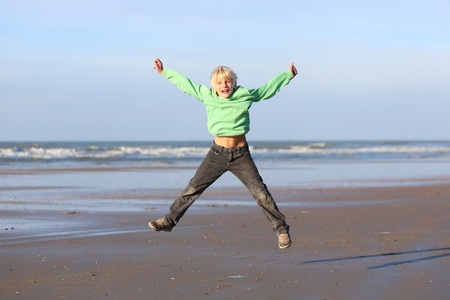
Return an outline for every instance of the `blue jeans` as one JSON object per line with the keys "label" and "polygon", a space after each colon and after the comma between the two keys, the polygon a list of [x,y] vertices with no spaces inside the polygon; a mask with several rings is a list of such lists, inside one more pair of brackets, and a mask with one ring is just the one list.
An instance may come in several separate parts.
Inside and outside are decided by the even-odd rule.
{"label": "blue jeans", "polygon": [[226,148],[213,143],[206,157],[187,186],[172,204],[170,208],[170,213],[164,216],[166,221],[173,228],[188,209],[201,194],[223,174],[228,171],[232,173],[246,186],[257,203],[262,209],[266,217],[272,224],[272,228],[277,234],[288,233],[289,227],[285,221],[285,216],[281,213],[263,181],[251,156],[248,145],[241,147]]}

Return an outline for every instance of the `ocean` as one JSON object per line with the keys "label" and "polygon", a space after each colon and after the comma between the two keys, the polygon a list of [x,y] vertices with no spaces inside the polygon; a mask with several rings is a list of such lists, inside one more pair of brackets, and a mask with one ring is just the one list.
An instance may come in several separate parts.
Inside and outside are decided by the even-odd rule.
{"label": "ocean", "polygon": [[[209,149],[212,141],[188,142],[88,142],[0,142],[0,226],[7,227],[38,229],[45,233],[54,229],[70,231],[73,224],[42,218],[39,213],[46,212],[60,216],[72,212],[81,212],[80,219],[86,213],[110,214],[128,212],[148,214],[149,218],[161,216],[168,208],[176,196],[186,186]],[[293,197],[279,198],[280,190],[287,191],[283,195],[306,189],[314,189],[404,186],[443,184],[450,182],[450,141],[249,141],[250,150],[262,177],[279,204],[285,208],[291,205],[311,206],[328,204],[322,202],[312,203],[308,197],[300,192]],[[199,204],[190,209],[190,213],[202,213],[209,205],[222,206],[255,206],[254,201],[240,181],[228,172],[220,178],[202,195]],[[27,217],[17,218],[19,213],[24,213]],[[343,201],[336,205],[347,205]]]}
{"label": "ocean", "polygon": [[[183,188],[194,173],[208,151],[212,141],[141,142],[137,141],[115,142],[0,142],[0,174],[6,174],[0,181],[0,188],[15,186],[92,186],[108,189],[122,189]],[[395,184],[417,184],[424,180],[440,182],[442,178],[450,178],[450,141],[249,141],[250,150],[263,178],[270,186],[289,187],[310,187],[359,186]],[[214,184],[215,187],[231,187],[242,186],[240,182],[228,173]],[[71,173],[69,177],[49,173],[34,175],[38,170],[80,170],[84,172]],[[23,177],[29,172],[31,177],[26,182]],[[112,169],[116,172],[105,172]],[[20,177],[13,174],[23,174]]]}
{"label": "ocean", "polygon": [[[202,161],[212,143],[208,141],[143,142],[134,141],[120,142],[93,142],[0,142],[0,168],[36,168],[95,166],[114,166],[118,167],[135,166],[176,166],[197,165]],[[256,162],[290,164],[317,163],[362,162],[395,162],[448,160],[450,156],[450,141],[325,141],[321,142],[295,141],[250,141],[249,145],[253,157]]]}

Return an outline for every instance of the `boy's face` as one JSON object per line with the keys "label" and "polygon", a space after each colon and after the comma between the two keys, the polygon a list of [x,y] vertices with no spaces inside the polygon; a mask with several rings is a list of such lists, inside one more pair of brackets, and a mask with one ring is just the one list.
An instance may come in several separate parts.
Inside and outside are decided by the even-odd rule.
{"label": "boy's face", "polygon": [[233,92],[236,86],[236,82],[234,84],[232,80],[227,78],[219,77],[215,83],[213,87],[214,91],[216,92],[218,96],[225,98],[228,98]]}

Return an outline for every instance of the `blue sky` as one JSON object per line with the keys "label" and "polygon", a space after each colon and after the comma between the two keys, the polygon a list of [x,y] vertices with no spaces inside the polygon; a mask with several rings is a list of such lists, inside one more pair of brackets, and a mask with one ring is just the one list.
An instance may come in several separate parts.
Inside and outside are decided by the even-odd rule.
{"label": "blue sky", "polygon": [[301,73],[273,99],[252,105],[251,114],[251,130],[248,135],[249,140],[365,140],[449,139],[450,117],[450,1],[333,1],[329,0],[293,1],[129,1],[41,1],[0,1],[0,141],[99,140],[212,140],[206,128],[206,115],[201,102],[184,94],[153,69],[153,59],[159,57],[166,67],[175,69],[198,83],[209,85],[209,75],[217,65],[231,66],[239,76],[238,84],[248,88],[258,87],[286,69],[293,60]]}

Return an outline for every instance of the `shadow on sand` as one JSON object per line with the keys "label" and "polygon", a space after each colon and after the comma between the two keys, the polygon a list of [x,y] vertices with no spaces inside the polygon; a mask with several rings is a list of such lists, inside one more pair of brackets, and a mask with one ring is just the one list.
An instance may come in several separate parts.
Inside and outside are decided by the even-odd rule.
{"label": "shadow on sand", "polygon": [[[349,260],[360,259],[372,258],[388,256],[392,256],[408,254],[414,254],[430,252],[435,252],[450,251],[450,247],[445,248],[440,248],[420,250],[412,251],[408,251],[392,253],[384,253],[371,255],[343,257],[330,259],[317,260],[302,262],[301,264],[317,263],[326,262],[332,262]],[[444,254],[435,255],[413,259],[401,261],[393,262],[366,268],[369,269],[376,269],[393,266],[400,265],[422,261],[440,258],[450,256],[450,253],[442,253]]]}

